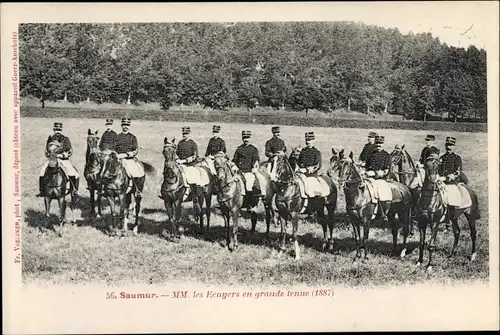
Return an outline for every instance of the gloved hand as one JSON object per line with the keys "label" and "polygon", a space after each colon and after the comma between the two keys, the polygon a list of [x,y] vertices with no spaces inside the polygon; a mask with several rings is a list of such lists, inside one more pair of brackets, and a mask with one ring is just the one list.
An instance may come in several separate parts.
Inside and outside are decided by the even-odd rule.
{"label": "gloved hand", "polygon": [[450,174],[447,176],[450,181],[452,181],[456,179],[456,178],[454,174]]}
{"label": "gloved hand", "polygon": [[375,175],[375,171],[369,170],[371,171],[367,171],[366,174],[368,177],[374,177]]}
{"label": "gloved hand", "polygon": [[256,168],[252,168],[251,172],[254,173],[255,173],[259,170]]}
{"label": "gloved hand", "polygon": [[64,154],[62,153],[56,155],[57,158],[62,158],[60,159],[64,158]]}
{"label": "gloved hand", "polygon": [[359,166],[364,167],[365,167],[366,163],[365,162],[361,162],[360,161]]}
{"label": "gloved hand", "polygon": [[307,171],[307,169],[305,168],[299,168],[298,172],[299,171],[301,173],[306,173]]}
{"label": "gloved hand", "polygon": [[123,159],[123,158],[127,157],[127,154],[123,153],[119,153],[121,154],[117,154],[117,158],[119,159]]}
{"label": "gloved hand", "polygon": [[127,157],[131,157],[129,158],[133,157],[133,152],[128,152],[126,153]]}
{"label": "gloved hand", "polygon": [[445,181],[446,179],[446,177],[442,176],[443,177],[439,177],[438,180],[441,181]]}
{"label": "gloved hand", "polygon": [[185,163],[185,160],[184,159],[178,159],[175,161],[179,164],[181,164]]}
{"label": "gloved hand", "polygon": [[381,170],[380,170],[376,172],[376,176],[381,178],[384,177],[384,172]]}

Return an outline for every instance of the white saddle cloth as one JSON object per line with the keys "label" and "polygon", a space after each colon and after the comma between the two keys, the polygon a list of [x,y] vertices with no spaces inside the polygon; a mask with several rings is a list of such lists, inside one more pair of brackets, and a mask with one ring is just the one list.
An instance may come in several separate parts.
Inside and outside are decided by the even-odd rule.
{"label": "white saddle cloth", "polygon": [[299,174],[300,181],[299,186],[301,193],[301,197],[305,198],[310,197],[325,197],[329,195],[330,191],[330,187],[323,178],[313,177],[315,176],[308,177],[303,174]]}
{"label": "white saddle cloth", "polygon": [[134,178],[139,178],[144,176],[145,174],[144,168],[142,164],[138,161],[134,159],[122,159],[122,163],[129,177]]}
{"label": "white saddle cloth", "polygon": [[472,200],[468,191],[464,187],[459,184],[458,185],[450,184],[445,185],[443,194],[444,200],[448,205],[461,209],[470,207],[472,204]]}
{"label": "white saddle cloth", "polygon": [[205,170],[203,168],[191,166],[187,166],[181,165],[186,178],[188,184],[202,186],[206,186],[209,182],[209,177]]}
{"label": "white saddle cloth", "polygon": [[367,181],[368,189],[372,197],[372,203],[376,203],[379,201],[392,201],[392,191],[389,184],[383,179],[378,179],[368,178]]}

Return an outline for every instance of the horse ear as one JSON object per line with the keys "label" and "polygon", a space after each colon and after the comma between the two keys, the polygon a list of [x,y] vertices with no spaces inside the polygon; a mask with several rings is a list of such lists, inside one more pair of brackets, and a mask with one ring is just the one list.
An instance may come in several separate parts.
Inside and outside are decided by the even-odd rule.
{"label": "horse ear", "polygon": [[405,144],[403,144],[401,148],[403,151],[405,148]]}
{"label": "horse ear", "polygon": [[164,144],[165,146],[168,142],[168,137],[164,137],[164,142],[163,140]]}
{"label": "horse ear", "polygon": [[332,148],[331,150],[333,155],[336,155],[337,153],[333,147]]}
{"label": "horse ear", "polygon": [[172,140],[172,144],[173,142],[175,145],[175,140],[176,142],[175,136]]}
{"label": "horse ear", "polygon": [[349,157],[352,161],[353,160],[353,156],[354,158],[352,150],[349,155]]}

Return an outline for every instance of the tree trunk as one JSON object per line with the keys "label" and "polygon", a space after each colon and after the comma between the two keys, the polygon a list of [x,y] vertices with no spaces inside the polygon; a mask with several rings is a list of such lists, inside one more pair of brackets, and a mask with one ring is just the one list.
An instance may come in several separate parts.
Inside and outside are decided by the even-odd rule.
{"label": "tree trunk", "polygon": [[90,102],[90,97],[87,97],[86,103],[89,104]]}
{"label": "tree trunk", "polygon": [[42,97],[41,101],[42,107],[43,108],[45,108],[45,99]]}
{"label": "tree trunk", "polygon": [[386,102],[385,105],[384,109],[384,113],[387,113],[388,111],[388,102]]}
{"label": "tree trunk", "polygon": [[367,105],[367,115],[369,115],[370,111],[370,107],[371,106]]}
{"label": "tree trunk", "polygon": [[308,117],[308,109],[307,107],[305,111],[306,117]]}
{"label": "tree trunk", "polygon": [[69,101],[67,99],[67,93],[64,94],[64,100],[63,98],[64,102],[65,102]]}
{"label": "tree trunk", "polygon": [[350,113],[351,109],[351,98],[348,98],[347,107],[347,109]]}
{"label": "tree trunk", "polygon": [[126,104],[129,105],[131,104],[131,95],[129,91],[128,96]]}
{"label": "tree trunk", "polygon": [[427,119],[427,114],[425,111],[424,114],[423,121],[425,122]]}

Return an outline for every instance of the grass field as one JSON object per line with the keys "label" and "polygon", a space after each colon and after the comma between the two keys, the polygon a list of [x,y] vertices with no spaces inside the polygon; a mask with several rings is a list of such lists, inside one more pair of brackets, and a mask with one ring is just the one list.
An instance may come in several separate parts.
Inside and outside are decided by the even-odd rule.
{"label": "grass field", "polygon": [[[51,130],[54,118],[23,118],[21,122],[22,140],[22,203],[24,216],[23,237],[23,278],[24,282],[65,283],[91,283],[100,282],[108,284],[143,283],[160,284],[173,281],[193,281],[211,284],[282,285],[307,284],[386,285],[421,282],[448,282],[458,280],[488,280],[488,228],[487,133],[454,133],[434,132],[441,151],[445,136],[457,136],[457,152],[462,155],[464,168],[472,186],[478,193],[483,218],[478,221],[478,259],[473,263],[469,263],[470,245],[469,230],[464,219],[460,220],[462,231],[457,256],[452,259],[445,258],[452,245],[452,234],[439,233],[433,273],[428,275],[423,268],[416,268],[418,234],[409,240],[410,253],[405,260],[391,258],[392,237],[390,231],[376,225],[370,231],[369,247],[372,257],[365,263],[352,264],[352,259],[355,248],[351,226],[343,224],[344,198],[340,191],[337,212],[339,217],[334,230],[335,250],[329,253],[320,251],[322,228],[314,222],[302,221],[298,229],[303,258],[297,261],[289,255],[278,259],[275,247],[278,239],[279,228],[271,228],[271,241],[264,241],[265,223],[260,219],[255,237],[249,234],[249,220],[244,219],[240,228],[240,248],[232,254],[218,244],[226,234],[221,216],[213,212],[210,232],[202,232],[189,216],[189,204],[184,212],[185,237],[178,243],[169,242],[158,237],[156,233],[160,224],[166,217],[162,202],[158,197],[163,159],[161,152],[164,136],[180,138],[182,123],[154,121],[133,122],[131,130],[138,138],[140,147],[139,159],[153,164],[157,170],[156,176],[146,180],[141,221],[146,231],[139,236],[122,239],[111,239],[89,224],[89,200],[83,175],[81,181],[76,225],[66,225],[64,238],[58,238],[53,231],[43,228],[43,200],[34,196],[37,192],[39,170],[45,159],[43,152],[46,139]],[[365,141],[368,130],[357,129],[314,128],[317,146],[323,154],[324,166],[330,156],[332,147],[352,150],[358,155]],[[104,119],[63,119],[65,133],[72,141],[74,152],[71,162],[83,172],[87,129],[91,127],[104,128]],[[221,136],[225,139],[230,155],[240,143],[241,130],[247,129],[253,132],[253,143],[259,148],[262,159],[265,141],[271,136],[270,126],[234,124],[222,124]],[[424,143],[425,131],[391,130],[379,130],[386,139],[386,148],[390,152],[395,145],[404,143],[412,156],[417,158]],[[203,154],[211,132],[212,124],[192,123],[193,137]],[[282,126],[282,135],[288,146],[295,146],[303,143],[304,132],[308,130],[302,127]],[[56,201],[52,207],[52,214],[58,211]]]}

